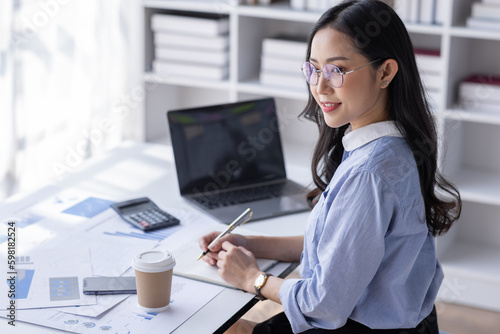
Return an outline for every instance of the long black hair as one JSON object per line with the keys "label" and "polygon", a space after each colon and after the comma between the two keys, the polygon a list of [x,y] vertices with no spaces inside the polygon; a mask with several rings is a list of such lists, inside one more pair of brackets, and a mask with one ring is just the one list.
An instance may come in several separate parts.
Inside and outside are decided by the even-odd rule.
{"label": "long black hair", "polygon": [[[318,31],[325,28],[333,29],[350,37],[357,51],[371,61],[380,60],[371,65],[376,70],[386,59],[395,59],[398,64],[398,71],[388,87],[389,118],[395,121],[396,125],[403,134],[414,155],[419,173],[420,184],[425,206],[427,226],[433,235],[444,234],[458,218],[461,211],[461,200],[459,192],[454,186],[441,176],[437,169],[437,138],[435,121],[428,103],[416,64],[412,42],[404,24],[390,6],[378,0],[362,0],[360,1],[346,1],[326,11],[316,23],[309,37],[306,59],[310,58],[312,40]],[[348,125],[337,128],[330,128],[325,122],[321,111],[310,91],[308,101],[301,116],[316,123],[319,129],[319,138],[314,151],[312,162],[313,181],[317,188],[308,193],[308,199],[312,206],[320,193],[325,190],[341,161],[344,150],[341,140]],[[440,199],[435,193],[438,189],[445,195]]]}

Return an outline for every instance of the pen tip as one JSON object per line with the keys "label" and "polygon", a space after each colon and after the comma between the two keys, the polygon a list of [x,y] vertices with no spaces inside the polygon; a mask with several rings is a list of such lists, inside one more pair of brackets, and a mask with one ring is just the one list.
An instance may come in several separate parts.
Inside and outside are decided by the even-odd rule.
{"label": "pen tip", "polygon": [[200,260],[205,254],[206,253],[201,253],[199,257],[198,256],[197,260]]}

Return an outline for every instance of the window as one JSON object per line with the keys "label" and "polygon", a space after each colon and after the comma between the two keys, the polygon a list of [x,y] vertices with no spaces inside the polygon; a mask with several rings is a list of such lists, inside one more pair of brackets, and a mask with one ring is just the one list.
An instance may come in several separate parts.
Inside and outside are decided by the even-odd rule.
{"label": "window", "polygon": [[0,71],[1,110],[0,123],[0,178],[2,186],[0,197],[5,197],[17,191],[38,187],[50,180],[62,178],[79,166],[85,159],[115,146],[125,139],[139,140],[143,138],[141,123],[141,98],[134,92],[141,91],[141,40],[142,22],[140,0],[88,0],[84,1],[66,0],[2,0],[0,6],[0,50],[1,54]]}

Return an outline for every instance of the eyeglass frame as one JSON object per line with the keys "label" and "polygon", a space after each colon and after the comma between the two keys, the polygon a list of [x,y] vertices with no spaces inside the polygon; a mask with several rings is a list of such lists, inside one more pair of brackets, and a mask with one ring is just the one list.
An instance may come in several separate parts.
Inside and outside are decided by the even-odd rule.
{"label": "eyeglass frame", "polygon": [[341,84],[337,87],[335,87],[332,83],[331,85],[330,79],[327,79],[328,84],[334,88],[341,88],[344,82],[344,75],[351,73],[357,70],[372,64],[376,62],[381,60],[383,58],[378,58],[378,59],[354,69],[344,72],[340,71],[339,67],[333,64],[327,64],[320,70],[315,68],[315,66],[310,62],[305,62],[304,64],[309,63],[313,66],[314,70],[318,75],[317,77],[317,81],[315,84],[311,84],[307,79],[307,78],[304,73],[304,65],[300,68],[300,69],[303,74],[305,78],[307,83],[312,86],[316,86],[319,82],[319,73],[323,73],[325,66],[330,65],[338,69],[339,73],[341,76]]}

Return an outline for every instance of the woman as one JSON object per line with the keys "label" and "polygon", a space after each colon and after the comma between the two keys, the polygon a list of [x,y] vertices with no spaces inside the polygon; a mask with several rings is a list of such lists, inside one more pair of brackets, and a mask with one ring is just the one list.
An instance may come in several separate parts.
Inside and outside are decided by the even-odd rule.
{"label": "woman", "polygon": [[[428,106],[417,68],[411,41],[403,23],[390,7],[380,1],[346,1],[326,11],[316,24],[309,38],[306,60],[302,70],[309,85],[309,100],[302,115],[318,124],[319,136],[312,162],[313,178],[316,188],[307,195],[313,207],[303,237],[247,237],[235,234],[229,235],[216,244],[204,261],[218,266],[220,275],[236,287],[282,304],[285,312],[255,327],[254,333],[403,333],[438,333],[434,302],[443,277],[442,269],[436,257],[434,237],[447,231],[460,214],[461,202],[458,191],[437,173],[437,142],[434,121]],[[282,279],[266,275],[256,266],[255,257],[272,258],[284,261],[301,261],[301,279]],[[200,239],[200,246],[204,251],[218,233],[214,232]],[[437,197],[436,189],[447,195],[445,200]]]}

